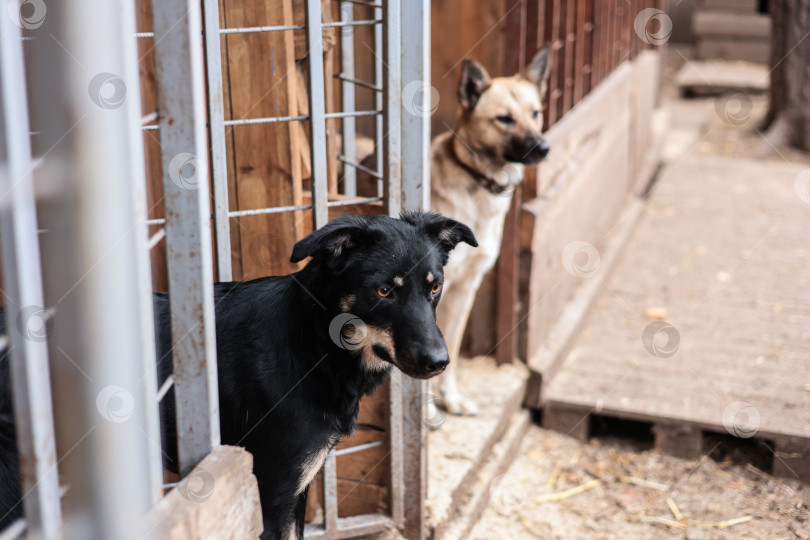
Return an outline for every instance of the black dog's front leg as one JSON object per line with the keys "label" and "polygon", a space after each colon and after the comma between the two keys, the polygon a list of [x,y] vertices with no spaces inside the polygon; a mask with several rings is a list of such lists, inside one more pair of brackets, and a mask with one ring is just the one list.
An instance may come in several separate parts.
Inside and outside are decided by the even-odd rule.
{"label": "black dog's front leg", "polygon": [[309,486],[308,485],[298,497],[295,513],[295,524],[298,540],[304,540],[304,533],[306,512],[307,498]]}
{"label": "black dog's front leg", "polygon": [[[289,540],[293,538],[303,540],[304,532],[308,486],[304,491],[288,504],[280,506],[272,506],[264,499],[262,506],[263,522],[264,530],[260,536],[261,540]],[[262,490],[260,485],[260,498]]]}

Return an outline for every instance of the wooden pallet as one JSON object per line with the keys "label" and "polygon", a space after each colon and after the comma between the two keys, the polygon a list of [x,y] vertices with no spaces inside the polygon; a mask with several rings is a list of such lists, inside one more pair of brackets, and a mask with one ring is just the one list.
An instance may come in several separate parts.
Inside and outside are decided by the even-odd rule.
{"label": "wooden pallet", "polygon": [[[719,444],[718,435],[727,439],[730,445],[735,446],[735,442],[741,445],[751,446],[752,441],[772,455],[772,462],[766,471],[778,477],[795,478],[810,484],[810,437],[798,437],[758,430],[753,437],[735,437],[724,425],[708,424],[688,421],[683,419],[661,418],[639,411],[623,410],[600,410],[570,403],[549,400],[543,411],[542,427],[565,433],[582,442],[588,442],[593,434],[594,422],[601,418],[614,418],[638,422],[640,432],[648,431],[654,435],[654,447],[664,453],[685,459],[695,459],[714,452]],[[731,453],[727,448],[725,453]]]}

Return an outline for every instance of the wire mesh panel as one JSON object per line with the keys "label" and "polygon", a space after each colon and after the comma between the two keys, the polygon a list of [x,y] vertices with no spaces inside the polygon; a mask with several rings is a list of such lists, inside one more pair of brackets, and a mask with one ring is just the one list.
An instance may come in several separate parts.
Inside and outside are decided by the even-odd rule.
{"label": "wire mesh panel", "polygon": [[[213,162],[217,162],[217,142],[226,139],[226,160],[233,164],[213,171],[214,196],[235,198],[214,200],[218,275],[225,276],[257,277],[254,272],[284,274],[290,265],[277,262],[288,256],[293,241],[345,211],[399,214],[402,188],[399,182],[402,160],[400,114],[401,74],[399,64],[402,26],[399,2],[343,2],[334,5],[337,20],[333,20],[333,3],[311,0],[304,2],[279,1],[275,17],[259,11],[252,26],[238,24],[248,18],[227,3],[205,3],[206,44],[218,34],[223,67],[217,71],[211,45],[207,45],[208,85],[230,97],[230,107],[209,106]],[[327,457],[322,477],[310,491],[314,515],[324,516],[308,527],[308,536],[336,538],[366,534],[403,521],[402,378],[396,373],[385,391],[386,411],[376,422],[385,426],[385,437],[360,435],[357,442],[344,442]],[[379,470],[388,470],[380,485],[389,501],[381,512],[342,518],[339,510],[356,483],[347,489],[337,476],[344,459],[376,460]],[[250,101],[252,92],[234,78],[246,68],[235,67],[231,52],[249,42],[254,49],[271,49],[280,77],[265,77],[272,90],[288,101],[275,107],[281,114],[265,115],[262,110],[273,110],[254,94],[252,106],[243,106],[242,99]],[[243,129],[268,129],[290,146],[288,156],[266,156],[264,163],[285,164],[288,172],[271,170],[269,176],[254,181],[250,176],[260,154],[240,144]],[[258,183],[291,194],[284,204],[256,205],[257,201],[280,201],[278,197],[248,197],[256,193]],[[293,214],[293,221],[266,221],[257,234],[250,234],[255,222],[243,220]],[[328,122],[340,122],[339,153],[330,155],[330,146],[338,136]],[[371,139],[370,152],[358,152],[357,138]],[[305,7],[306,16],[303,21],[294,17],[295,7]],[[340,108],[329,89],[336,84],[340,95]],[[343,172],[335,183],[331,179],[337,167]],[[340,69],[331,69],[340,50]],[[361,407],[361,423],[367,413],[372,407]],[[367,189],[358,188],[358,176],[362,177]],[[413,189],[418,195],[422,208],[425,194]],[[415,161],[426,158],[421,149]],[[357,31],[363,32],[360,40],[354,41]],[[238,223],[236,238],[231,228]],[[352,507],[361,508],[363,503],[352,503]],[[367,50],[358,52],[360,42]],[[225,137],[215,129],[225,129]]]}

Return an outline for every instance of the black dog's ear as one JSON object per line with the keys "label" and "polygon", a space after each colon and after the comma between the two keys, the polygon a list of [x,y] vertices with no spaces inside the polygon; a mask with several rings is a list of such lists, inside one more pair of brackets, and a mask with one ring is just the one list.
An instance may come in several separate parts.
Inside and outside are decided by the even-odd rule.
{"label": "black dog's ear", "polygon": [[420,229],[428,236],[436,240],[441,247],[444,248],[445,253],[449,253],[459,242],[464,242],[474,247],[478,246],[477,241],[471,229],[467,226],[457,221],[438,214],[429,212],[416,211],[414,212],[404,212],[400,218]]}
{"label": "black dog's ear", "polygon": [[483,93],[491,85],[491,79],[488,73],[484,67],[473,59],[465,58],[462,64],[462,70],[458,88],[458,97],[461,104],[464,108],[471,110],[475,107],[480,97]]}
{"label": "black dog's ear", "polygon": [[550,75],[551,67],[551,48],[549,43],[546,43],[535,55],[531,61],[526,67],[523,73],[523,77],[532,82],[536,85],[541,88]]}
{"label": "black dog's ear", "polygon": [[374,231],[370,230],[367,216],[356,216],[344,215],[330,222],[320,229],[314,232],[297,242],[294,247],[289,261],[296,263],[308,257],[325,256],[336,260],[345,251],[351,248],[373,242],[379,235]]}

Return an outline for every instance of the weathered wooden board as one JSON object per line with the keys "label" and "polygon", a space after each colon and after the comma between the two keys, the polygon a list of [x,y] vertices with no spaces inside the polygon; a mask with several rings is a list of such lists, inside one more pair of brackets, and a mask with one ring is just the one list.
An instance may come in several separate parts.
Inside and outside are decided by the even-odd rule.
{"label": "weathered wooden board", "polygon": [[175,488],[159,501],[149,514],[149,528],[148,537],[164,540],[185,540],[191,538],[205,539],[242,540],[258,537],[263,530],[261,510],[257,484],[252,472],[253,459],[251,454],[239,447],[220,446],[216,448]]}
{"label": "weathered wooden board", "polygon": [[[293,32],[275,32],[230,34],[225,38],[228,60],[223,69],[223,85],[228,88],[230,99],[228,112],[232,119],[239,119],[294,115],[298,114],[298,78],[295,65]],[[230,158],[235,164],[236,205],[240,210],[301,204],[301,163],[291,150],[300,146],[300,128],[292,123],[237,126],[233,128],[233,146],[228,148]],[[285,274],[298,268],[287,260],[292,247],[299,236],[297,230],[300,225],[294,213],[287,213],[242,218],[239,225],[232,221],[232,227],[240,229],[242,280],[275,274]],[[278,2],[225,2],[223,18],[227,27],[293,24],[292,0]]]}
{"label": "weathered wooden board", "polygon": [[546,134],[552,150],[542,169],[543,196],[523,204],[521,231],[523,264],[528,266],[528,291],[523,291],[522,334],[524,356],[532,366],[532,357],[543,344],[552,325],[575,290],[584,278],[567,271],[563,259],[563,251],[572,242],[586,242],[599,250],[616,219],[616,214],[627,202],[630,180],[629,143],[630,105],[629,101],[633,70],[629,64],[621,66],[562,121]]}

